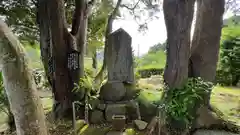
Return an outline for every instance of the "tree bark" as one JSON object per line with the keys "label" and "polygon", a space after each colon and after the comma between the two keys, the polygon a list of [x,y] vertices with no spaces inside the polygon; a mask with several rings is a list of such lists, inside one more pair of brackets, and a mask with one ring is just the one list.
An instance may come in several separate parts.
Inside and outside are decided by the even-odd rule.
{"label": "tree bark", "polygon": [[[51,45],[46,47],[50,51],[52,58],[53,68],[52,86],[55,100],[53,110],[55,115],[55,119],[66,117],[70,116],[72,109],[72,103],[75,99],[72,90],[74,87],[74,83],[78,83],[80,78],[84,76],[84,57],[86,40],[87,30],[87,19],[89,11],[89,3],[93,4],[94,0],[90,1],[88,4],[86,0],[81,1],[77,0],[75,2],[75,9],[73,17],[72,30],[71,32],[68,32],[68,28],[65,15],[64,4],[64,0],[53,0],[51,1],[47,1],[45,7],[47,11],[43,12],[47,14],[45,17],[42,15],[39,20],[42,21],[47,18],[45,24],[46,26],[40,24],[40,28],[43,34],[41,35],[43,40],[42,47],[46,46],[46,40],[45,38],[50,36]],[[78,65],[80,66],[78,69],[72,70],[68,68],[68,54],[74,50],[80,53],[79,58]],[[42,50],[44,54],[43,53],[44,57],[47,57],[46,50]],[[41,9],[44,9],[44,7],[38,7],[40,13]],[[43,60],[44,64],[48,60]],[[50,22],[46,24],[47,20]],[[50,57],[48,54],[48,59]],[[41,5],[44,6],[44,4]]]}
{"label": "tree bark", "polygon": [[194,32],[193,41],[192,40],[191,51],[191,55],[190,59],[192,63],[192,76],[195,77],[201,77],[207,81],[213,81],[215,77],[217,64],[219,53],[220,40],[221,34],[222,22],[224,10],[224,0],[198,0],[198,4],[197,2],[198,7],[196,25]]}
{"label": "tree bark", "polygon": [[7,26],[2,20],[0,23],[0,57],[0,61],[2,69],[4,85],[5,86],[10,105],[11,110],[14,116],[17,132],[18,135],[48,135],[47,128],[45,122],[44,114],[40,99],[37,95],[36,85],[33,78],[32,74],[30,72],[29,64],[24,51],[23,47]]}
{"label": "tree bark", "polygon": [[[167,32],[167,60],[164,75],[164,80],[166,84],[170,89],[171,90],[178,90],[175,88],[180,88],[187,82],[188,76],[188,62],[190,55],[190,36],[192,20],[193,20],[194,6],[195,0],[174,0],[176,1],[170,0],[164,0],[163,4],[163,8],[165,21]],[[170,121],[171,117],[167,124],[165,123],[167,127],[169,129],[168,134],[177,135],[182,135],[185,131],[186,130],[183,121],[179,126],[179,121],[171,120]],[[168,95],[167,91],[164,91],[163,95],[163,102],[165,102],[168,97]],[[169,103],[164,103],[167,104]]]}
{"label": "tree bark", "polygon": [[[49,64],[52,60],[51,46],[51,34],[49,24],[49,12],[48,5],[49,1],[45,0],[38,0],[37,3],[37,24],[39,25],[40,35],[40,42],[41,58],[44,68],[46,76],[50,85],[52,86],[53,75],[49,68]],[[55,91],[54,89],[53,91]]]}
{"label": "tree bark", "polygon": [[165,82],[169,87],[174,88],[180,87],[180,86],[184,84],[188,77],[188,61],[190,53],[190,34],[192,21],[193,17],[194,7],[195,0],[190,0],[186,1],[180,0],[175,1],[169,0],[170,1],[165,0],[163,4],[164,15],[167,32],[167,60],[164,74],[164,78]]}
{"label": "tree bark", "polygon": [[[191,55],[189,65],[189,77],[200,77],[206,81],[212,82],[214,80],[216,72],[217,64],[219,53],[220,40],[221,34],[222,22],[224,10],[225,0],[198,0],[197,6],[197,14],[196,27],[195,27],[193,39],[191,47]],[[221,121],[213,116],[210,111],[209,108],[210,93],[206,93],[204,100],[205,105],[201,106],[197,105],[199,116],[196,121],[196,127],[208,127],[212,125],[221,123]]]}

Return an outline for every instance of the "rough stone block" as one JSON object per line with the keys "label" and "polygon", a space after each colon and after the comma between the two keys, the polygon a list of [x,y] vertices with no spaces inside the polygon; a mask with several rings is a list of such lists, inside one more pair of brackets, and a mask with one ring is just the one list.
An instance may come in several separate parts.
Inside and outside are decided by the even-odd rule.
{"label": "rough stone block", "polygon": [[107,105],[105,112],[105,116],[107,121],[110,122],[112,122],[112,116],[115,115],[126,115],[126,105],[124,104],[111,104]]}

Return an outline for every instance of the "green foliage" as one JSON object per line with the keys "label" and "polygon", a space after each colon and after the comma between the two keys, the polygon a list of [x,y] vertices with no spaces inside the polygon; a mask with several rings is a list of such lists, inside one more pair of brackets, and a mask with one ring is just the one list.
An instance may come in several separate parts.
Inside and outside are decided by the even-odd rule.
{"label": "green foliage", "polygon": [[[184,122],[186,125],[187,126],[191,123],[194,118],[194,114],[192,114],[192,109],[197,105],[199,105],[199,101],[201,103],[203,103],[203,97],[210,92],[213,86],[212,83],[206,82],[205,82],[200,78],[190,78],[187,82],[182,88],[170,89],[166,88],[166,92],[167,96],[165,100],[167,104],[165,107],[166,107],[166,111],[169,118],[178,121],[184,121]],[[196,113],[196,111],[193,112]]]}
{"label": "green foliage", "polygon": [[135,71],[135,75],[134,73],[135,77],[135,81],[138,82],[138,81],[141,77],[142,76],[138,73],[140,72]]}
{"label": "green foliage", "polygon": [[221,44],[220,57],[216,79],[216,82],[220,84],[221,85],[236,85],[238,82],[240,78],[240,35],[240,27],[228,27],[223,30],[223,35]]}
{"label": "green foliage", "polygon": [[143,56],[140,59],[139,57],[138,65],[138,69],[149,69],[153,68],[160,69],[165,67],[166,59],[166,55],[164,51],[160,50],[159,51],[152,53],[148,53]]}
{"label": "green foliage", "polygon": [[113,8],[113,4],[112,0],[103,0],[105,1],[97,2],[91,15],[88,20],[88,45],[87,47],[88,51],[87,51],[89,55],[92,55],[96,50],[101,49],[103,48],[105,35],[109,13],[111,12],[114,7]]}
{"label": "green foliage", "polygon": [[150,48],[148,52],[149,53],[155,53],[160,50],[165,51],[166,49],[166,44],[167,46],[166,42],[164,43],[159,43],[151,47]]}
{"label": "green foliage", "polygon": [[149,68],[145,69],[140,69],[137,71],[139,74],[141,78],[148,78],[152,76],[150,75],[161,75],[163,73],[164,69],[162,68]]}
{"label": "green foliage", "polygon": [[13,32],[17,34],[21,40],[29,41],[30,43],[34,44],[34,42],[38,40],[39,31],[37,26],[36,23],[36,7],[33,2],[37,2],[34,0],[1,0],[0,3],[0,15],[4,17],[7,24],[13,28]]}
{"label": "green foliage", "polygon": [[[77,98],[79,101],[81,105],[85,105],[86,104],[86,100],[85,102],[86,98],[88,102],[87,104],[90,109],[92,109],[94,106],[94,101],[96,101],[98,96],[98,93],[102,84],[98,85],[97,86],[94,82],[94,78],[90,77],[87,75],[85,75],[83,79],[82,77],[77,85],[76,83],[75,86],[73,90],[73,94],[74,93],[78,96],[76,97],[82,96],[81,98]],[[81,108],[78,108],[75,110],[79,110]],[[84,96],[85,98],[85,100],[81,100],[83,99]]]}

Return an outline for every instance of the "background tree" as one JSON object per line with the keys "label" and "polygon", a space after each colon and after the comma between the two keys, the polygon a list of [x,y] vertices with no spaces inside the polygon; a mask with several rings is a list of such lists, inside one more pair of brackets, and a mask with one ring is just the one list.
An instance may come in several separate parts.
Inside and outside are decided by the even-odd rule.
{"label": "background tree", "polygon": [[156,52],[160,50],[165,51],[166,49],[166,47],[167,43],[165,42],[163,43],[159,43],[149,48],[149,49],[148,53],[152,53]]}
{"label": "background tree", "polygon": [[95,6],[96,8],[89,17],[88,26],[88,37],[87,50],[88,56],[92,57],[92,67],[95,69],[97,69],[97,63],[98,61],[96,57],[97,57],[97,51],[103,49],[104,43],[104,33],[106,32],[107,20],[109,14],[113,9],[113,1],[111,0],[106,0],[101,2],[100,2]]}
{"label": "background tree", "polygon": [[239,40],[240,35],[239,30],[239,26],[228,26],[230,27],[223,28],[223,33],[221,46],[220,53],[220,57],[218,65],[218,69],[216,81],[222,85],[231,85],[236,86],[239,81],[240,72],[239,71],[240,62],[239,64],[240,59],[239,56],[240,56],[239,51],[239,45],[240,47]]}

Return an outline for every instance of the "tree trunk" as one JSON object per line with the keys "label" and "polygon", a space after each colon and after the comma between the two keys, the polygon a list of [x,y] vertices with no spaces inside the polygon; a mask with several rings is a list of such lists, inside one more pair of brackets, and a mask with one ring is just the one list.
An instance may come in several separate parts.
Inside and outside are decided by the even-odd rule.
{"label": "tree trunk", "polygon": [[[50,62],[52,61],[51,48],[51,34],[49,24],[49,12],[48,5],[49,1],[43,0],[38,0],[37,7],[37,24],[39,25],[40,35],[40,42],[41,58],[44,68],[46,76],[50,85],[52,86],[53,75],[51,70],[49,67]],[[55,91],[54,89],[53,91]]]}
{"label": "tree trunk", "polygon": [[[48,3],[49,24],[51,39],[52,43],[51,50],[53,61],[53,80],[52,84],[54,96],[55,101],[53,110],[55,115],[55,119],[66,117],[71,117],[70,113],[72,110],[72,103],[75,99],[72,91],[74,87],[74,83],[78,83],[80,78],[84,76],[84,57],[87,29],[88,4],[85,0],[80,1],[78,0],[75,1],[75,9],[73,17],[72,30],[70,33],[67,29],[68,27],[66,21],[64,6],[64,0],[53,0]],[[76,50],[79,54],[79,58],[76,63],[78,63],[78,67],[75,69],[69,69],[68,55],[73,52],[76,53]]]}
{"label": "tree trunk", "polygon": [[[80,62],[80,69],[79,74],[80,72],[80,78],[83,78],[84,76],[84,58],[86,50],[86,45],[87,35],[88,21],[88,17],[87,13],[84,13],[87,7],[84,6],[82,10],[83,10],[82,19],[81,23],[80,24],[80,28],[81,28],[79,32],[78,38],[78,42],[77,47],[80,53],[79,64]],[[86,1],[85,4],[83,5],[86,5]]]}
{"label": "tree trunk", "polygon": [[[225,0],[198,0],[197,15],[196,25],[193,38],[191,49],[191,55],[189,65],[190,68],[189,73],[189,77],[200,77],[206,81],[212,82],[214,80],[216,72],[217,64],[219,53],[220,40],[221,34],[222,22],[224,10]],[[221,121],[212,116],[210,112],[209,107],[210,93],[206,93],[204,100],[205,106],[198,106],[198,111],[199,115],[200,115],[196,121],[196,127],[208,127],[214,124],[217,124]]]}
{"label": "tree trunk", "polygon": [[23,48],[20,43],[7,26],[2,20],[0,23],[0,56],[4,85],[5,86],[10,105],[11,110],[14,116],[17,132],[18,135],[48,135],[47,128],[45,122],[44,114],[42,106],[39,98],[37,95],[36,85],[33,78],[32,74],[30,73],[30,69],[28,65],[28,59],[27,59]]}
{"label": "tree trunk", "polygon": [[[186,82],[188,78],[188,63],[190,52],[190,35],[192,20],[193,20],[194,6],[195,0],[187,0],[189,1],[182,0],[172,1],[168,0],[164,0],[163,6],[165,22],[167,31],[167,60],[164,75],[164,80],[166,84],[171,90],[175,90],[175,88],[181,88]],[[181,135],[185,130],[185,126],[183,121],[179,126],[179,121],[169,120],[167,125],[169,129],[169,134],[176,135]],[[167,91],[164,92],[163,100],[165,103],[165,99],[167,99],[168,95]]]}
{"label": "tree trunk", "polygon": [[70,114],[72,100],[71,96],[72,84],[71,83],[69,71],[67,66],[68,64],[68,52],[70,52],[70,43],[73,42],[72,36],[68,32],[66,23],[65,18],[64,4],[63,0],[52,0],[48,5],[50,10],[49,12],[50,20],[50,24],[52,39],[52,47],[53,65],[52,70],[53,68],[53,77],[54,75],[53,84],[53,91],[55,88],[54,95],[55,103],[53,110],[55,115],[55,119],[64,117],[68,114]]}
{"label": "tree trunk", "polygon": [[165,82],[169,87],[174,88],[180,87],[180,86],[184,84],[188,77],[188,61],[190,53],[190,35],[192,20],[193,19],[194,5],[195,0],[181,1],[182,0],[174,1],[167,1],[165,0],[163,4],[164,15],[167,32],[167,60],[164,74],[164,78]]}

